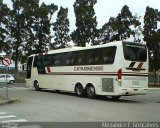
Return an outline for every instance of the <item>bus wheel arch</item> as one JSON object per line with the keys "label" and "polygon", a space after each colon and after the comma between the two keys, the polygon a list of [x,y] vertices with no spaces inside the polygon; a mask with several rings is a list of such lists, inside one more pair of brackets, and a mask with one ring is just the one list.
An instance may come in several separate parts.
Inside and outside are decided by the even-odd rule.
{"label": "bus wheel arch", "polygon": [[35,79],[34,84],[35,91],[40,91],[41,90],[39,86],[39,82],[36,80]]}
{"label": "bus wheel arch", "polygon": [[87,96],[92,99],[95,98],[96,94],[95,88],[93,84],[92,83],[88,83],[86,86],[86,88],[85,88]]}
{"label": "bus wheel arch", "polygon": [[78,82],[77,84],[76,82],[75,88],[76,89],[74,89],[77,95],[77,96],[82,97],[84,96],[85,92],[85,91],[82,84]]}
{"label": "bus wheel arch", "polygon": [[121,99],[121,96],[112,96],[112,99],[115,100],[119,100],[120,97]]}

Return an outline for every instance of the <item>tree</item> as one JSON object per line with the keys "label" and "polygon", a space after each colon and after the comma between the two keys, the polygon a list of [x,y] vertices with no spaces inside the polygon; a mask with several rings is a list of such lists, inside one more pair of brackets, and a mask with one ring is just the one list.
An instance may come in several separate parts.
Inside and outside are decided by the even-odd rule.
{"label": "tree", "polygon": [[[117,41],[122,40],[126,40],[126,39],[131,37],[129,36],[133,35],[135,38],[136,40],[136,35],[140,34],[137,32],[139,32],[141,23],[140,23],[138,18],[135,14],[135,16],[132,16],[132,13],[130,11],[128,6],[126,5],[124,6],[123,7],[121,11],[116,18],[112,17],[109,19],[108,23],[105,23],[102,27],[100,31],[100,41],[101,39],[103,43],[105,43],[110,42],[115,40]],[[134,28],[132,27],[134,29],[131,29],[131,26],[134,26]]]}
{"label": "tree", "polygon": [[115,36],[118,34],[118,25],[116,19],[117,18],[111,17],[110,16],[109,22],[104,24],[100,30],[99,37],[101,39],[98,39],[102,41],[100,42],[106,43],[110,42],[114,40],[119,40],[119,37]]}
{"label": "tree", "polygon": [[76,25],[77,29],[71,34],[72,39],[75,43],[77,46],[81,46],[85,47],[86,46],[86,42],[87,43],[93,42],[91,43],[94,44],[94,39],[98,36],[98,32],[96,28],[97,24],[94,8],[94,6],[97,2],[97,0],[76,0],[76,2],[74,4],[74,10],[76,18]]}
{"label": "tree", "polygon": [[10,13],[10,16],[9,31],[11,31],[12,44],[13,48],[15,51],[14,59],[15,61],[15,69],[17,69],[17,65],[18,61],[24,62],[25,61],[27,56],[33,53],[38,53],[43,52],[43,51],[47,45],[48,44],[50,43],[50,39],[49,37],[50,33],[51,21],[53,13],[57,10],[57,6],[56,6],[53,4],[49,5],[45,5],[43,2],[41,6],[39,6],[39,0],[12,0],[13,4],[13,8]]}
{"label": "tree", "polygon": [[131,29],[130,28],[131,22],[133,17],[131,12],[130,11],[128,6],[126,5],[124,6],[123,7],[120,14],[118,15],[116,19],[117,19],[118,25],[118,32],[119,40],[124,40],[130,37],[131,33]]}
{"label": "tree", "polygon": [[36,52],[35,51],[33,48],[33,47],[35,43],[35,39],[36,41],[34,29],[36,19],[35,16],[36,11],[39,7],[39,0],[22,0],[24,1],[23,4],[23,14],[24,12],[26,26],[25,27],[25,33],[23,45],[23,54],[22,52],[20,60],[23,64],[25,62],[28,56]]}
{"label": "tree", "polygon": [[69,25],[68,12],[68,8],[65,8],[61,7],[58,13],[56,23],[55,21],[53,29],[55,33],[55,43],[52,45],[54,45],[53,47],[54,49],[59,48],[63,48],[67,47],[67,42],[70,41],[70,36],[68,35],[69,29]]}
{"label": "tree", "polygon": [[133,18],[131,22],[131,25],[133,25],[133,28],[131,34],[132,34],[134,38],[134,42],[140,42],[141,41],[141,37],[140,37],[142,34],[141,22],[140,21],[141,16],[138,16],[137,13],[134,17],[133,15]]}
{"label": "tree", "polygon": [[6,4],[3,4],[3,0],[0,0],[0,52],[3,51],[7,52],[8,53],[9,48],[10,50],[9,41],[7,38],[9,33],[7,30],[9,29],[7,29],[9,20],[9,11],[10,11]]}
{"label": "tree", "polygon": [[159,69],[160,69],[159,62],[160,64],[160,49],[159,51],[160,47],[160,30],[157,25],[160,20],[160,14],[157,9],[152,9],[154,8],[147,7],[146,10],[144,18],[144,26],[143,28],[144,42],[145,40],[149,50],[150,66],[151,67],[152,65],[152,69],[150,70],[155,70],[155,71]]}
{"label": "tree", "polygon": [[52,4],[51,5],[47,5],[44,3],[42,3],[40,7],[36,10],[36,14],[35,16],[36,20],[35,23],[34,30],[36,34],[35,35],[37,40],[34,47],[35,47],[36,51],[36,53],[41,53],[45,50],[47,46],[49,46],[51,38],[50,37],[50,28],[52,24],[51,25],[51,20],[54,13],[57,9],[58,7],[56,5]]}
{"label": "tree", "polygon": [[17,69],[18,60],[20,60],[20,58],[21,50],[19,50],[23,47],[22,42],[24,42],[25,30],[26,23],[25,20],[25,16],[23,12],[23,2],[25,1],[17,0],[12,0],[13,4],[13,8],[10,13],[10,24],[9,28],[11,32],[12,44],[13,48],[15,51],[14,60],[15,58],[15,69]]}

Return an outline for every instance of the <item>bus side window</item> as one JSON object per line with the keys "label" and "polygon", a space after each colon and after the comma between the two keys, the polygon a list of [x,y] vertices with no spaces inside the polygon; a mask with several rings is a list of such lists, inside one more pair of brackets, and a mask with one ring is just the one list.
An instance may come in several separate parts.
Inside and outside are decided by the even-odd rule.
{"label": "bus side window", "polygon": [[83,52],[85,51],[77,51],[79,52],[74,52],[75,57],[74,61],[74,65],[83,65],[84,63],[84,57]]}
{"label": "bus side window", "polygon": [[94,60],[94,64],[100,64],[100,49],[94,49],[94,56],[93,54]]}
{"label": "bus side window", "polygon": [[55,65],[56,66],[61,66],[61,54],[57,54],[54,56],[55,60],[54,62],[56,63],[54,63]]}
{"label": "bus side window", "polygon": [[78,58],[77,53],[79,52],[73,52],[72,57],[72,61],[73,61],[72,65],[77,65],[77,60]]}
{"label": "bus side window", "polygon": [[55,55],[51,54],[50,62],[50,66],[55,66]]}
{"label": "bus side window", "polygon": [[46,67],[50,66],[50,55],[45,55],[44,58],[44,66]]}
{"label": "bus side window", "polygon": [[73,52],[69,52],[67,53],[63,53],[62,59],[62,63],[64,66],[68,66],[72,65],[73,61],[71,60],[72,58],[71,59],[72,53]]}
{"label": "bus side window", "polygon": [[94,63],[93,60],[94,62],[93,50],[87,50],[86,53],[86,64],[89,65],[93,64]]}
{"label": "bus side window", "polygon": [[85,63],[85,51],[79,51],[78,54],[78,65],[84,65]]}
{"label": "bus side window", "polygon": [[103,48],[101,53],[102,57],[102,64],[113,64],[114,62],[116,50],[116,47],[105,47],[107,48]]}
{"label": "bus side window", "polygon": [[62,66],[67,66],[69,62],[68,57],[68,53],[64,53],[61,55],[62,61]]}

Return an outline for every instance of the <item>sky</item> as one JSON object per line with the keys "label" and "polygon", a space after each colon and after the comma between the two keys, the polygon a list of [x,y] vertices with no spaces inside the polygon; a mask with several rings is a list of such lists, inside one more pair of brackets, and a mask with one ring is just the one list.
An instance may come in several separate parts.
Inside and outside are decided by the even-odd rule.
{"label": "sky", "polygon": [[[94,8],[96,13],[98,23],[97,28],[101,28],[105,23],[107,23],[110,17],[115,17],[120,13],[123,6],[126,5],[128,6],[133,15],[137,14],[143,18],[147,6],[151,7],[160,11],[160,0],[97,0],[97,2]],[[61,6],[63,7],[67,7],[69,11],[68,16],[69,16],[70,24],[70,31],[76,30],[75,29],[75,18],[73,5],[76,0],[40,0],[40,3],[45,2],[43,3],[49,4],[53,3],[57,5],[58,5],[59,10]],[[7,4],[10,8],[11,6],[11,0],[3,0],[3,2]],[[57,13],[55,13],[53,17],[54,17],[54,22],[57,16]]]}

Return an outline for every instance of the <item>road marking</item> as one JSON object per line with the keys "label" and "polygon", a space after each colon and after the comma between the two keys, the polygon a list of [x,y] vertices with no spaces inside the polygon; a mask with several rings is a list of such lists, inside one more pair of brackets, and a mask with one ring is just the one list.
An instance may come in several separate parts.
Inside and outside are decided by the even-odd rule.
{"label": "road marking", "polygon": [[14,115],[7,115],[7,113],[5,112],[0,112],[0,123],[13,122],[27,122],[27,120],[25,119],[15,119],[18,118]]}
{"label": "road marking", "polygon": [[7,114],[6,112],[0,112],[0,115]]}
{"label": "road marking", "polygon": [[10,122],[27,122],[27,120],[25,119],[19,119],[15,120],[10,120],[0,121],[1,123]]}
{"label": "road marking", "polygon": [[8,115],[10,116],[0,116],[0,119],[7,118],[17,117],[13,115]]}
{"label": "road marking", "polygon": [[39,125],[27,125],[25,126],[20,126],[17,128],[43,128]]}
{"label": "road marking", "polygon": [[[27,90],[31,88],[21,87],[8,87],[8,89],[13,90]],[[1,87],[0,89],[4,89],[3,90],[7,88],[5,87]]]}

